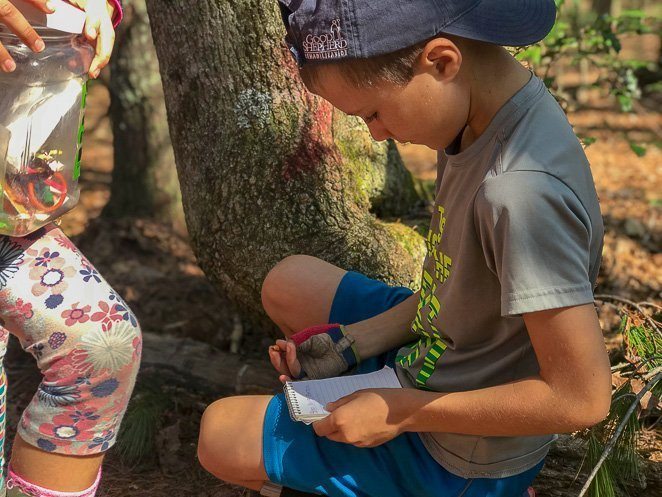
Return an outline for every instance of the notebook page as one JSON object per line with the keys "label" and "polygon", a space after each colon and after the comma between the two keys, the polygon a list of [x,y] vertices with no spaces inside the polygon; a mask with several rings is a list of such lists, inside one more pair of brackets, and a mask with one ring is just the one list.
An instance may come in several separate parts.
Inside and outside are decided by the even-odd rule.
{"label": "notebook page", "polygon": [[287,400],[296,406],[295,412],[305,417],[320,417],[330,414],[323,408],[327,404],[359,390],[374,388],[400,388],[401,386],[393,369],[386,367],[379,371],[367,374],[346,376],[326,379],[294,382],[288,382],[288,389],[291,393],[292,398]]}

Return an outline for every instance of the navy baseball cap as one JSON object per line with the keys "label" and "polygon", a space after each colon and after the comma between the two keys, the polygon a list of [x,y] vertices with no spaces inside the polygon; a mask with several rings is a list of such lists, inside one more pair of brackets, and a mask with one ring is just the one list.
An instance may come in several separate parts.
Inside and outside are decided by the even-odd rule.
{"label": "navy baseball cap", "polygon": [[299,64],[335,61],[352,58],[367,58],[394,52],[442,34],[450,34],[504,46],[523,46],[538,42],[548,34],[555,22],[556,9],[554,0],[278,0],[287,32],[286,41]]}

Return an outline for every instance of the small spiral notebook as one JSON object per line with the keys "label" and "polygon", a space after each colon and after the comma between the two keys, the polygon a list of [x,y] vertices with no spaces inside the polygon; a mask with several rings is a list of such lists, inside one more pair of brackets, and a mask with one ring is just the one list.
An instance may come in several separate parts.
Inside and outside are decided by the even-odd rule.
{"label": "small spiral notebook", "polygon": [[328,404],[359,390],[375,388],[402,388],[394,370],[388,366],[383,369],[372,373],[344,376],[334,378],[293,382],[287,382],[284,387],[285,396],[291,417],[294,421],[301,421],[308,425],[323,418],[330,414],[324,407]]}

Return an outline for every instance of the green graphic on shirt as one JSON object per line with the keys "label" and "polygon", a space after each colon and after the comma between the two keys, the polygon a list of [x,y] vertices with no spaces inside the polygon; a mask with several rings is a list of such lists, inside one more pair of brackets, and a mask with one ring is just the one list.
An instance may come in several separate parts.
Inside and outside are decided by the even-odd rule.
{"label": "green graphic on shirt", "polygon": [[[417,313],[412,325],[411,331],[420,337],[410,353],[404,356],[398,356],[396,360],[404,367],[410,367],[420,356],[422,352],[427,349],[421,369],[417,375],[416,382],[418,388],[427,389],[427,382],[434,372],[437,364],[447,347],[434,323],[441,311],[441,304],[436,295],[438,289],[450,276],[452,262],[451,258],[438,249],[442,239],[446,220],[444,207],[437,206],[439,213],[439,221],[438,230],[431,229],[426,240],[428,256],[434,259],[434,267],[433,276],[425,267],[422,274],[421,291]],[[427,329],[423,324],[427,324]]]}

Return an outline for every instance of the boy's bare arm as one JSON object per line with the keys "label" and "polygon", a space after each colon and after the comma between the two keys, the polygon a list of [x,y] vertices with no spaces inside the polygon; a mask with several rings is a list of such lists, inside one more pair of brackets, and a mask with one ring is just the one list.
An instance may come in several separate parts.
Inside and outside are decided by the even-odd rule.
{"label": "boy's bare arm", "polygon": [[539,376],[477,391],[439,395],[432,403],[419,403],[420,411],[411,417],[412,428],[416,431],[441,431],[500,436],[570,432],[593,425],[603,419],[608,413],[611,396],[611,381],[610,366],[601,329],[593,305],[589,305],[532,313],[524,317],[540,367]]}
{"label": "boy's bare arm", "polygon": [[[420,292],[416,292],[402,302],[383,313],[366,320],[344,327],[346,332],[354,338],[354,347],[358,352],[358,357],[363,360],[373,357],[415,340],[416,336],[411,333],[411,324],[414,319],[417,310]],[[297,356],[297,348],[293,340],[277,340],[276,345],[269,348],[269,356],[273,366],[280,374],[279,379],[284,382],[299,377],[302,367]],[[335,371],[331,376],[338,375]],[[329,377],[329,375],[317,377]]]}
{"label": "boy's bare arm", "polygon": [[524,316],[541,369],[540,375],[503,385],[471,391],[443,394],[412,389],[380,390],[368,390],[351,395],[331,405],[332,415],[315,424],[316,433],[331,439],[366,447],[381,444],[403,432],[446,432],[490,436],[514,436],[570,432],[595,424],[605,417],[609,409],[611,393],[610,369],[602,334],[593,305],[575,307],[539,312]]}
{"label": "boy's bare arm", "polygon": [[415,293],[396,306],[383,313],[366,320],[344,327],[355,338],[355,344],[362,359],[373,357],[413,341],[418,337],[411,332],[411,326],[416,314],[421,291]]}

